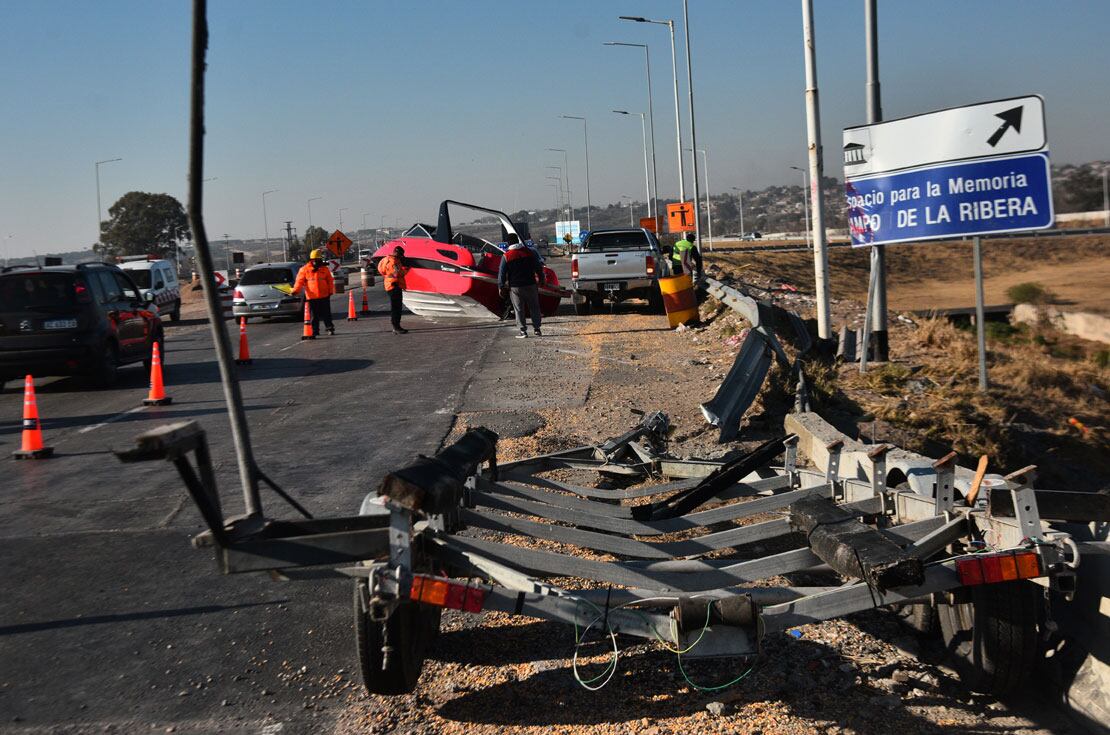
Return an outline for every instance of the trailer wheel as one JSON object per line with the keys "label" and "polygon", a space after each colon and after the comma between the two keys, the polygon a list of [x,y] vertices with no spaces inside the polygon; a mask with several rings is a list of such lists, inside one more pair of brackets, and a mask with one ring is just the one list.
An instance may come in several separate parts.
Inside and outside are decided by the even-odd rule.
{"label": "trailer wheel", "polygon": [[591,302],[587,300],[580,303],[576,302],[573,305],[575,314],[578,316],[589,316],[591,309]]}
{"label": "trailer wheel", "polygon": [[[422,611],[420,605],[404,599],[385,623],[372,620],[363,604],[368,584],[364,579],[355,583],[354,600],[356,650],[365,687],[372,694],[395,695],[413,692],[423,667],[425,646],[430,637],[432,615]],[[387,642],[393,648],[387,666],[383,668],[383,647]],[[439,608],[434,613],[436,631],[438,632]]]}
{"label": "trailer wheel", "polygon": [[902,623],[922,636],[929,637],[934,635],[938,630],[939,624],[934,606],[927,603],[916,603],[908,605],[899,606],[897,613]]}
{"label": "trailer wheel", "polygon": [[1025,581],[984,585],[970,589],[971,602],[951,604],[939,603],[937,609],[942,635],[954,667],[965,685],[972,691],[1000,696],[1013,692],[1022,686],[1036,662],[1038,636],[1037,629],[1039,596],[1035,587]]}

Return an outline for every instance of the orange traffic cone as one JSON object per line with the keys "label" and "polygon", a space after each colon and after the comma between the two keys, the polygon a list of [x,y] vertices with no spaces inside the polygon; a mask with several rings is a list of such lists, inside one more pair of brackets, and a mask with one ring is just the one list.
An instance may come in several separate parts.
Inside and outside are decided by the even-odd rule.
{"label": "orange traffic cone", "polygon": [[362,300],[362,304],[360,314],[365,316],[370,314],[370,311],[368,301],[367,290],[364,286],[363,291]]}
{"label": "orange traffic cone", "polygon": [[25,386],[22,440],[21,449],[12,453],[16,459],[38,459],[53,456],[53,447],[44,447],[37,409],[37,405],[32,376],[26,375]]}
{"label": "orange traffic cone", "polygon": [[250,354],[246,326],[246,318],[241,316],[240,321],[239,356],[236,360],[236,364],[243,365],[250,365],[252,361]]}
{"label": "orange traffic cone", "polygon": [[305,301],[304,318],[304,325],[301,340],[307,340],[314,339],[316,338],[313,332],[310,308],[308,301]]}
{"label": "orange traffic cone", "polygon": [[166,396],[164,388],[160,350],[159,344],[156,340],[152,345],[151,364],[151,372],[149,393],[147,398],[142,401],[143,405],[154,406],[169,405],[173,398]]}
{"label": "orange traffic cone", "polygon": [[353,290],[349,292],[349,299],[347,321],[357,321],[358,317],[356,313],[356,310]]}

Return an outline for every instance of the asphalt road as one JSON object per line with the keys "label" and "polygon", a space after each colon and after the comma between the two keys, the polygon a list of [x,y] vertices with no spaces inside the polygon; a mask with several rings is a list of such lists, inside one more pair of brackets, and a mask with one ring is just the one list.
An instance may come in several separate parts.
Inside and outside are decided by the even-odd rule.
{"label": "asphalt road", "polygon": [[[38,404],[47,443],[57,450],[52,460],[16,462],[9,455],[20,443],[21,387],[10,383],[0,396],[0,553],[3,569],[0,599],[0,732],[43,731],[318,732],[327,728],[340,709],[330,694],[341,681],[357,681],[348,583],[334,581],[276,582],[264,575],[219,576],[211,552],[193,549],[188,541],[203,525],[176,472],[166,462],[122,465],[107,450],[131,446],[135,435],[169,421],[196,420],[207,430],[227,516],[242,510],[228,423],[207,323],[187,320],[167,327],[166,383],[173,405],[141,409],[148,381],[141,367],[125,368],[113,390],[91,391],[66,378],[37,381]],[[435,325],[406,313],[407,336],[392,335],[383,292],[371,293],[371,315],[351,324],[339,317],[336,336],[302,343],[300,322],[249,324],[253,365],[239,368],[255,452],[264,471],[317,515],[355,513],[362,498],[387,470],[436,449],[449,431],[467,385],[487,352],[514,332],[511,324]],[[287,518],[293,514],[263,490],[267,513]],[[333,300],[335,315],[346,314],[346,295]]]}

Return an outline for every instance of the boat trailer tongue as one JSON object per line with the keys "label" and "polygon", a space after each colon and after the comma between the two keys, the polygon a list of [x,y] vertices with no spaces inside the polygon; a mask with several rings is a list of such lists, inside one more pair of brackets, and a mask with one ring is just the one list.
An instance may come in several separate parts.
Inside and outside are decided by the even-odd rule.
{"label": "boat trailer tongue", "polygon": [[[266,571],[281,579],[353,578],[359,649],[367,688],[383,694],[412,690],[420,673],[425,643],[434,635],[442,608],[471,613],[495,611],[557,621],[614,636],[619,633],[653,639],[688,658],[757,655],[762,636],[875,607],[916,603],[941,595],[956,604],[980,585],[1031,579],[1071,594],[1080,547],[1040,519],[1038,507],[1067,508],[1069,517],[1108,518],[1106,497],[1033,490],[1025,473],[987,490],[970,506],[958,494],[952,458],[933,463],[926,478],[920,457],[884,445],[848,452],[840,439],[810,449],[824,469],[799,465],[799,437],[791,433],[724,461],[675,459],[664,452],[667,417],[656,411],[626,433],[602,443],[506,462],[497,462],[497,434],[484,428],[471,429],[444,450],[386,474],[377,489],[368,493],[357,516],[283,520],[259,515],[224,518],[204,429],[194,422],[175,423],[138,436],[135,448],[116,453],[123,462],[166,460],[175,465],[208,528],[193,543],[214,549],[222,573]],[[826,587],[770,587],[763,580],[804,570],[833,576]],[[917,489],[887,486],[887,472],[912,464]],[[610,482],[580,485],[550,475],[592,472]],[[551,584],[551,578],[584,580],[577,590]],[[761,556],[753,552],[756,544],[781,550]],[[276,494],[295,504],[289,495],[263,477]],[[855,466],[852,477],[840,474],[845,465]]]}

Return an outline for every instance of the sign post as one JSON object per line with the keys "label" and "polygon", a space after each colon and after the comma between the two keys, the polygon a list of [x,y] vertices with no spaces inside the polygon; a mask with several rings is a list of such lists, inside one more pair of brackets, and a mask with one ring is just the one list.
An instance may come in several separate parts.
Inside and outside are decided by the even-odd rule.
{"label": "sign post", "polygon": [[[853,247],[869,247],[901,242],[974,237],[981,390],[986,390],[985,339],[983,328],[980,235],[1051,228],[1054,222],[1049,158],[1042,97],[1032,95],[963,106],[844,130],[844,162],[850,236]],[[866,354],[871,336],[865,332],[860,350]]]}

